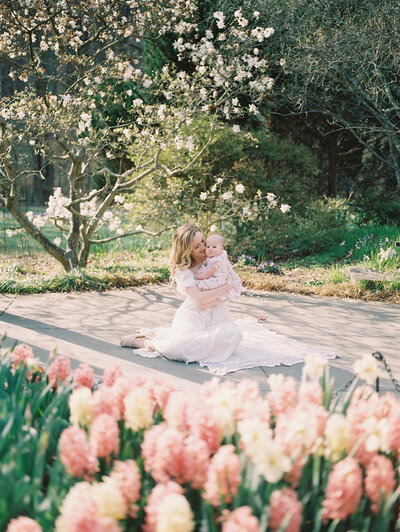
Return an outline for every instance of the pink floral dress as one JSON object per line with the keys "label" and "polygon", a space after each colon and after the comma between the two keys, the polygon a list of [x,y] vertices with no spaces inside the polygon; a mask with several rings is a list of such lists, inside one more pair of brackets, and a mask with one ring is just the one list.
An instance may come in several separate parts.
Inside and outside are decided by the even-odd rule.
{"label": "pink floral dress", "polygon": [[240,278],[233,269],[230,263],[225,250],[223,250],[221,254],[215,257],[207,258],[200,267],[197,273],[203,273],[206,268],[212,265],[216,268],[216,271],[212,277],[202,280],[196,279],[196,283],[201,290],[208,290],[220,287],[226,284],[229,275],[231,275],[234,283],[234,287],[222,296],[217,299],[222,300],[230,300],[232,301],[238,299],[241,294],[244,290]]}

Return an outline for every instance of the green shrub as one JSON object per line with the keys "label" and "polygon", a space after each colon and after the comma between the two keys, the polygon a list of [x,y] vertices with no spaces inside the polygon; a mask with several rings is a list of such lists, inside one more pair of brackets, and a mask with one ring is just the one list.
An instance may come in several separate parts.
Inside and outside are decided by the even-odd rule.
{"label": "green shrub", "polygon": [[374,191],[372,192],[368,192],[359,200],[354,200],[354,205],[358,212],[360,222],[365,223],[371,223],[375,225],[391,225],[395,224],[400,225],[400,198],[398,193],[389,195],[387,193],[385,198],[380,193],[379,195]]}

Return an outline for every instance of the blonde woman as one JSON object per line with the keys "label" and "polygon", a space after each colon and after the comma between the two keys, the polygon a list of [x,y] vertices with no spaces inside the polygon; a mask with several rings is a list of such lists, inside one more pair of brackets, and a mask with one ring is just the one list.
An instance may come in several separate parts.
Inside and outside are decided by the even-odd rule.
{"label": "blonde woman", "polygon": [[202,365],[221,362],[230,357],[242,340],[242,334],[238,325],[232,321],[226,302],[218,299],[234,287],[234,282],[230,280],[223,286],[212,290],[202,291],[198,288],[194,276],[206,258],[206,245],[204,237],[198,226],[191,224],[186,224],[179,227],[174,233],[170,258],[170,269],[172,278],[176,281],[177,291],[186,297],[184,302],[177,310],[170,329],[161,328],[154,331],[155,335],[151,338],[135,335],[123,338],[120,344],[124,347],[133,347],[138,349],[137,354],[150,357],[160,354],[168,358],[188,362],[198,362]]}
{"label": "blonde woman", "polygon": [[185,301],[177,310],[170,328],[157,328],[151,335],[145,336],[140,334],[126,337],[121,340],[122,347],[135,347],[135,354],[150,358],[162,355],[168,358],[188,363],[197,362],[211,371],[221,375],[243,369],[261,366],[293,365],[304,361],[305,357],[314,356],[329,358],[336,358],[336,353],[323,352],[316,348],[278,334],[264,327],[252,318],[232,321],[226,302],[218,299],[234,287],[234,282],[230,279],[223,287],[201,291],[196,283],[195,275],[206,257],[206,249],[205,240],[201,231],[195,224],[184,224],[176,230],[173,239],[170,260],[171,275],[175,279],[178,292],[185,296]]}

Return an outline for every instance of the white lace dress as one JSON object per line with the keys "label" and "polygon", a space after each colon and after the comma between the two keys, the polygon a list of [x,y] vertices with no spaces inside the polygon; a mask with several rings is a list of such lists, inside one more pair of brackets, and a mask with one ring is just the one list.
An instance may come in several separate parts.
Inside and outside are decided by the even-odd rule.
{"label": "white lace dress", "polygon": [[197,362],[202,366],[219,375],[248,368],[263,366],[292,365],[303,361],[306,356],[316,355],[334,359],[337,354],[322,351],[269,330],[252,319],[244,319],[233,321],[225,301],[207,309],[202,309],[186,295],[186,287],[197,286],[192,270],[176,271],[177,290],[187,298],[177,310],[171,326],[167,328],[158,328],[151,332],[151,340],[147,342],[156,348],[156,352],[137,348],[134,353],[149,358],[160,356],[189,363]]}

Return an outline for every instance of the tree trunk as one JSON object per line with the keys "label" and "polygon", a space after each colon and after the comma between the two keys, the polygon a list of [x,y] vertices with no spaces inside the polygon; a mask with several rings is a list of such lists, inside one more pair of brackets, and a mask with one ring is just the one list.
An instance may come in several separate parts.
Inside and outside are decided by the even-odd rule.
{"label": "tree trunk", "polygon": [[[68,249],[72,254],[70,261],[73,268],[79,266],[79,259],[80,229],[81,221],[78,215],[72,213],[72,217],[70,225],[70,229],[67,237]],[[69,174],[69,180],[70,184],[69,197],[72,202],[80,197],[80,176],[82,168],[82,161],[78,159],[72,162]],[[80,209],[79,204],[75,208],[78,212]]]}
{"label": "tree trunk", "polygon": [[328,197],[336,197],[337,193],[337,177],[336,168],[337,164],[338,152],[337,139],[335,133],[331,132],[328,136],[328,170],[327,193]]}
{"label": "tree trunk", "polygon": [[19,223],[43,248],[47,252],[62,264],[63,268],[67,271],[71,270],[69,262],[65,257],[63,250],[57,246],[41,233],[41,232],[19,209],[18,198],[9,196],[6,201],[6,208],[10,213]]}

